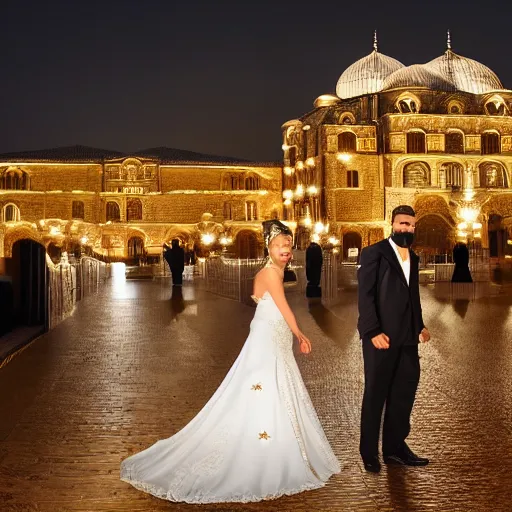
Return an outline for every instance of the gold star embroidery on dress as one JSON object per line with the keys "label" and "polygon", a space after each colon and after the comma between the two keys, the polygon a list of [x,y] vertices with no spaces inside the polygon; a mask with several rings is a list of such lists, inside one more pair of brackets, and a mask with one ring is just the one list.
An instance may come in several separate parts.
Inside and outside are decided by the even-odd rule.
{"label": "gold star embroidery on dress", "polygon": [[261,439],[266,440],[270,439],[270,437],[265,430],[264,432],[260,433],[259,434],[259,439],[261,440],[263,440]]}
{"label": "gold star embroidery on dress", "polygon": [[262,390],[262,386],[261,383],[260,383],[253,385],[251,389],[251,390],[260,391]]}

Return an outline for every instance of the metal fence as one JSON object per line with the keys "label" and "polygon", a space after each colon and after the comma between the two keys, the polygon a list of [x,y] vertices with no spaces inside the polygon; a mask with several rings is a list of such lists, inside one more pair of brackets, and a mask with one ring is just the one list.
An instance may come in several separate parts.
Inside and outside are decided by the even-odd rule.
{"label": "metal fence", "polygon": [[97,292],[99,288],[109,276],[110,268],[106,263],[97,260],[93,258],[84,256],[74,263],[64,263],[54,264],[47,256],[47,265],[49,272],[49,281],[48,279],[49,293],[48,307],[49,309],[49,328],[51,329],[71,314],[76,303],[86,296]]}
{"label": "metal fence", "polygon": [[216,294],[242,302],[251,303],[251,298],[254,278],[257,272],[264,266],[265,259],[235,259],[219,257],[217,258],[211,258],[199,263],[200,274],[204,279],[204,283],[206,290]]}
{"label": "metal fence", "polygon": [[[196,273],[203,283],[207,291],[245,303],[252,303],[253,283],[255,276],[265,263],[266,259],[235,259],[219,257],[198,262]],[[350,272],[339,270],[340,262],[338,256],[329,251],[325,251],[324,255],[321,280],[322,294],[322,301],[330,304],[335,302],[338,298],[339,289],[345,285],[344,280],[353,284],[356,266],[350,265]],[[305,251],[295,251],[293,260],[290,266],[296,277],[296,281],[286,282],[285,287],[288,293],[294,292],[305,295],[307,284],[305,258]]]}
{"label": "metal fence", "polygon": [[[476,282],[481,282],[490,281],[491,279],[492,268],[489,262],[470,261],[469,267],[473,281]],[[445,264],[435,264],[431,266],[434,271],[434,282],[442,282],[451,281],[455,266],[452,262]]]}

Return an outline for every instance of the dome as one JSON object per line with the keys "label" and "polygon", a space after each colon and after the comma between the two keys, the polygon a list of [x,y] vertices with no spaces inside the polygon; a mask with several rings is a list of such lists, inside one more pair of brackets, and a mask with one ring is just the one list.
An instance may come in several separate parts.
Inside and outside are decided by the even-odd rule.
{"label": "dome", "polygon": [[401,68],[389,75],[384,82],[382,90],[387,90],[405,87],[426,87],[432,90],[441,91],[455,91],[456,87],[436,72],[428,68],[424,65],[415,64],[410,66]]}
{"label": "dome", "polygon": [[336,87],[336,92],[338,97],[345,99],[378,92],[382,90],[384,80],[395,71],[405,66],[398,61],[379,52],[375,49],[372,53],[357,61],[346,69],[340,77]]}
{"label": "dome", "polygon": [[314,105],[315,108],[321,107],[325,107],[334,105],[340,102],[340,100],[336,95],[330,94],[325,94],[320,96],[315,100]]}
{"label": "dome", "polygon": [[445,54],[425,64],[426,67],[442,76],[446,81],[450,82],[455,86],[457,90],[475,94],[482,94],[498,90],[503,90],[504,88],[496,74],[486,66],[476,61],[456,54],[449,48]]}

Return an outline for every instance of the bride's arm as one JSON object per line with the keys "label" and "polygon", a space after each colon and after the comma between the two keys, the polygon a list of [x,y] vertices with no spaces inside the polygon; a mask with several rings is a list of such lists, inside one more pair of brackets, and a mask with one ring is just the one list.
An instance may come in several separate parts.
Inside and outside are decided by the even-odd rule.
{"label": "bride's arm", "polygon": [[282,280],[275,270],[271,268],[267,268],[262,271],[262,277],[264,278],[266,287],[293,334],[296,336],[301,346],[301,351],[308,354],[311,350],[311,342],[301,331],[298,326],[295,316],[288,303],[284,292],[284,288]]}

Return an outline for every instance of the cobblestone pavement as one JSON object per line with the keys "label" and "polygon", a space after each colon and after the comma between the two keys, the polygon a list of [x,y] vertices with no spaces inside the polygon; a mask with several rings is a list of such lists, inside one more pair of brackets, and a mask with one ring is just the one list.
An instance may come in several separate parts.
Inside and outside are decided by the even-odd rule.
{"label": "cobblestone pavement", "polygon": [[291,302],[303,328],[315,343],[309,356],[296,355],[327,435],[344,469],[322,489],[263,503],[240,505],[195,506],[169,503],[138,491],[119,480],[120,460],[179,430],[200,410],[224,377],[243,344],[255,309],[196,290],[191,284],[183,287],[183,297],[172,297],[168,280],[153,282],[114,282],[80,304],[73,316],[36,341],[0,371],[0,511],[230,511],[511,511],[510,497],[512,466],[512,298],[506,294],[470,302],[451,302],[436,296],[436,290],[422,288],[424,316],[434,341],[421,347],[422,378],[414,412],[410,446],[419,454],[431,457],[432,463],[424,468],[384,467],[380,475],[366,474],[358,457],[358,424],[363,381],[360,347],[355,330],[356,314],[355,291],[344,292],[341,305],[327,309],[319,304],[309,308],[306,300],[292,293]]}

